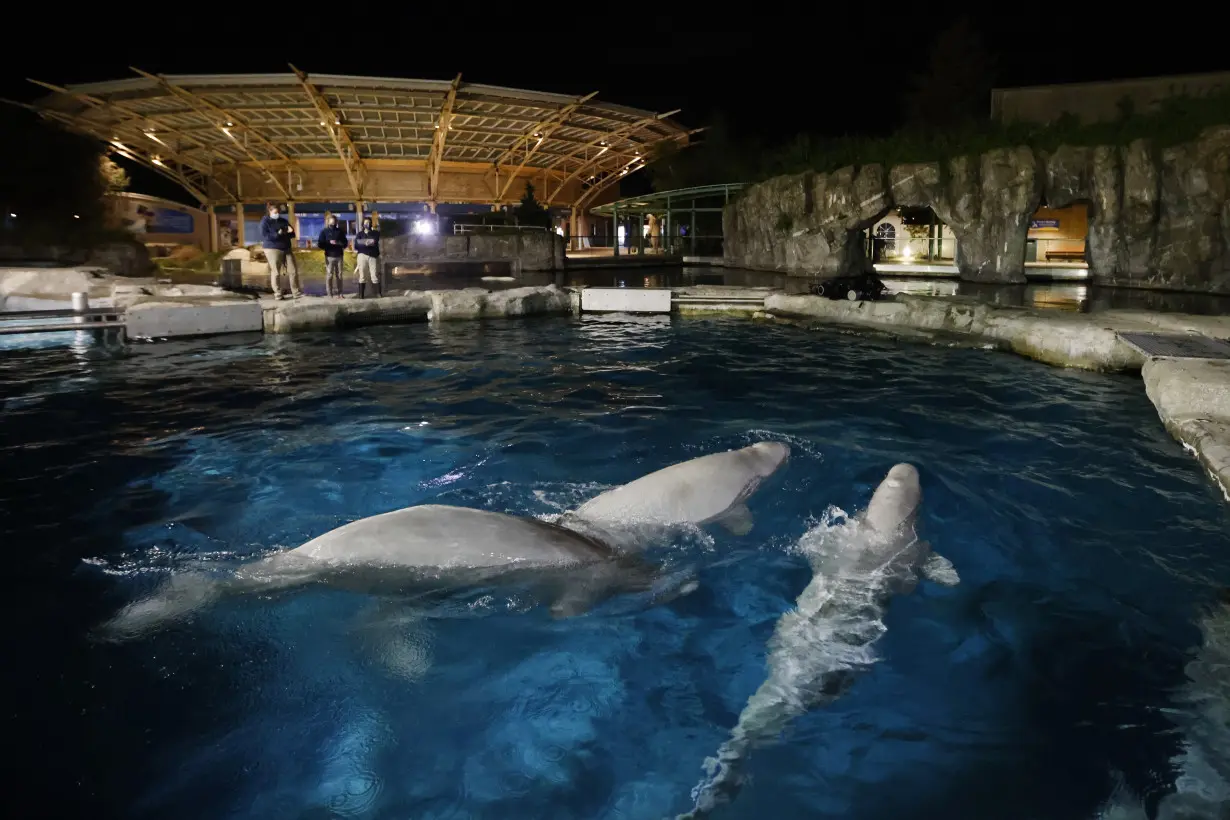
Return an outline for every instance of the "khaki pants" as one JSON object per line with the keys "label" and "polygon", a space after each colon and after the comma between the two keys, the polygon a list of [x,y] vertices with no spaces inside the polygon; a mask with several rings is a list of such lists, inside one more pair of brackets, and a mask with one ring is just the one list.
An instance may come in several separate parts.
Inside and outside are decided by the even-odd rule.
{"label": "khaki pants", "polygon": [[343,292],[342,276],[343,258],[326,256],[325,259],[325,266],[327,294],[331,296],[336,295],[340,296]]}
{"label": "khaki pants", "polygon": [[369,256],[360,252],[357,256],[357,265],[356,269],[357,281],[361,283],[365,281],[364,278],[365,272],[368,276],[367,281],[375,284],[379,281],[378,264],[378,257]]}
{"label": "khaki pants", "polygon": [[270,267],[270,277],[271,289],[276,297],[281,295],[278,279],[280,271],[284,268],[288,276],[292,295],[296,297],[303,295],[299,280],[296,262],[292,251],[286,251],[265,248],[264,251]]}

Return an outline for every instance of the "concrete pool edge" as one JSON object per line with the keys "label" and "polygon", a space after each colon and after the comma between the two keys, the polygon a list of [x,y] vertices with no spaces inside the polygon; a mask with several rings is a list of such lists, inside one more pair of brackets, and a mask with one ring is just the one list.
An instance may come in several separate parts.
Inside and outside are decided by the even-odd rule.
{"label": "concrete pool edge", "polygon": [[574,294],[571,290],[550,285],[491,291],[480,288],[420,291],[369,299],[307,297],[295,300],[261,299],[265,332],[286,333],[335,329],[372,324],[391,324],[402,322],[448,321],[531,316],[567,315],[575,311]]}
{"label": "concrete pool edge", "polygon": [[1006,308],[948,297],[903,296],[880,302],[852,302],[777,293],[765,298],[766,317],[813,321],[865,331],[894,333],[904,340],[926,342],[943,336],[1014,353],[1051,365],[1107,372],[1141,372],[1147,394],[1167,431],[1199,460],[1222,491],[1223,497],[1230,502],[1230,361],[1189,358],[1149,357],[1117,336],[1122,331],[1192,333],[1223,339],[1230,337],[1230,317],[1115,311],[1092,314],[1046,312],[1025,308]]}

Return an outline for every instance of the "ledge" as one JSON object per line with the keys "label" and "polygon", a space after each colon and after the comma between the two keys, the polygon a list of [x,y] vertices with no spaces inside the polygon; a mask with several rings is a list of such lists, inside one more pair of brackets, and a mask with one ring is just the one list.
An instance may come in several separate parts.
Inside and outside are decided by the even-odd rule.
{"label": "ledge", "polygon": [[262,300],[265,331],[279,333],[336,329],[355,326],[430,321],[445,321],[516,317],[535,315],[565,315],[573,312],[572,295],[569,290],[551,286],[529,287],[489,292],[480,288],[412,292],[401,295],[369,299],[306,297],[295,300]]}
{"label": "ledge", "polygon": [[1230,502],[1230,360],[1154,358],[1146,362],[1142,370],[1146,391],[1168,431],[1198,458],[1218,484]]}

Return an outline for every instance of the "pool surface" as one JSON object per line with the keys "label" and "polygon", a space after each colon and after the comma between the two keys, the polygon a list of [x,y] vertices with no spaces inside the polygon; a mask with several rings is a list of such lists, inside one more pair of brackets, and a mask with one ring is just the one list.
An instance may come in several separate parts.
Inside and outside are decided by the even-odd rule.
{"label": "pool surface", "polygon": [[[857,513],[893,462],[912,461],[922,473],[921,535],[955,564],[963,583],[951,589],[927,582],[889,605],[879,659],[836,703],[798,718],[776,744],[754,751],[746,767],[753,780],[714,818],[986,818],[990,820],[1092,818],[1118,775],[1152,804],[1171,786],[1180,739],[1168,716],[1205,609],[1230,583],[1230,512],[1198,465],[1164,430],[1137,379],[1058,370],[1009,356],[731,320],[584,318],[378,327],[350,332],[104,347],[49,334],[28,345],[0,347],[1,540],[9,576],[8,800],[18,816],[230,818],[642,818],[657,820],[685,811],[702,771],[765,676],[766,640],[811,576],[794,545],[834,508]],[[699,570],[700,589],[662,605],[617,597],[585,617],[557,620],[525,589],[462,590],[424,611],[317,584],[286,594],[225,598],[190,620],[129,644],[98,643],[89,632],[176,569],[202,559],[222,568],[300,544],[349,520],[428,501],[531,515],[554,515],[610,487],[681,460],[766,439],[789,442],[793,457],[749,502],[756,526],[742,537],[714,526],[654,547],[654,559]]]}

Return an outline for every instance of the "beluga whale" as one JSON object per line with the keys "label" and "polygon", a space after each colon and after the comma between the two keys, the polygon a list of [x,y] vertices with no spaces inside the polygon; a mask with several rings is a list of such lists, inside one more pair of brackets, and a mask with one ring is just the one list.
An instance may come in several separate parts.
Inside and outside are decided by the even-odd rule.
{"label": "beluga whale", "polygon": [[905,463],[892,466],[862,514],[834,528],[817,526],[804,535],[799,545],[812,563],[813,578],[797,598],[795,607],[782,615],[768,644],[767,679],[749,699],[730,735],[713,758],[706,759],[707,776],[693,791],[694,809],[676,819],[704,817],[736,796],[744,779],[741,768],[753,747],[773,741],[794,719],[809,710],[834,701],[849,688],[857,674],[876,662],[874,645],[886,630],[882,617],[892,596],[911,591],[922,576],[951,587],[960,581],[951,563],[918,538],[915,524],[922,495],[917,468]]}
{"label": "beluga whale", "polygon": [[790,445],[776,441],[762,441],[740,449],[710,454],[669,466],[599,495],[561,517],[560,523],[576,525],[580,522],[607,528],[642,527],[665,527],[717,523],[737,535],[745,535],[752,529],[753,521],[746,502],[765,479],[774,474],[790,457]]}
{"label": "beluga whale", "polygon": [[134,637],[186,616],[225,594],[278,591],[316,583],[403,598],[438,590],[497,583],[525,583],[552,601],[551,613],[559,618],[580,614],[614,594],[647,591],[656,599],[693,590],[696,582],[677,573],[665,575],[642,560],[642,542],[616,537],[611,530],[621,520],[665,525],[706,523],[734,513],[744,527],[746,499],[789,457],[788,445],[763,441],[743,449],[708,455],[675,465],[602,494],[555,522],[455,506],[430,504],[409,507],[353,521],[321,535],[296,548],[247,563],[226,576],[190,571],[174,575],[150,596],[129,605],[102,627],[99,636],[114,639]]}

